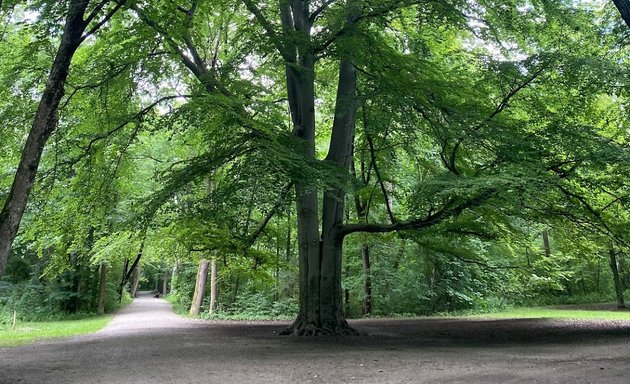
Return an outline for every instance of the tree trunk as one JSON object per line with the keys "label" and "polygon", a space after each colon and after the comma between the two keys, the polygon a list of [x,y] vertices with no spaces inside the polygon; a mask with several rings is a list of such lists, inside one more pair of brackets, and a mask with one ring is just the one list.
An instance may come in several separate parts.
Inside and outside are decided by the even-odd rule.
{"label": "tree trunk", "polygon": [[167,295],[168,293],[168,282],[170,273],[168,268],[165,268],[163,275],[163,280],[162,293],[163,295]]}
{"label": "tree trunk", "polygon": [[549,240],[548,231],[546,228],[542,233],[543,242],[545,254],[546,257],[550,257],[551,255],[551,249]]}
{"label": "tree trunk", "polygon": [[[343,313],[342,301],[341,276],[343,237],[338,230],[343,223],[345,193],[341,187],[325,191],[322,212],[322,232],[320,238],[319,231],[318,198],[316,187],[299,179],[296,183],[296,196],[299,257],[300,307],[297,319],[283,334],[302,335],[341,334],[355,334],[354,330],[348,326]],[[295,136],[303,141],[303,156],[315,160],[315,100],[314,83],[315,57],[311,40],[311,26],[308,1],[294,1],[291,6],[287,3],[281,7],[281,19],[286,34],[295,33],[308,39],[289,50],[293,54],[297,53],[297,62],[287,61],[286,66],[287,90]],[[326,160],[348,171],[351,160],[354,135],[356,109],[358,105],[356,87],[356,70],[349,57],[340,61],[336,105],[329,150]],[[351,26],[355,19],[356,7],[354,1],[349,1],[347,26]]]}
{"label": "tree trunk", "polygon": [[628,0],[613,0],[613,2],[617,8],[627,26],[630,27],[630,1]]}
{"label": "tree trunk", "polygon": [[623,293],[623,289],[619,275],[616,257],[616,252],[612,246],[609,250],[610,264],[611,270],[613,275],[613,279],[616,296],[617,302],[617,307],[620,309],[625,308]]}
{"label": "tree trunk", "polygon": [[[123,271],[118,289],[118,298],[119,302],[122,302],[123,292],[125,287],[131,278],[131,274],[135,272],[136,268],[140,265],[139,263],[142,257],[144,249],[144,244],[145,242],[144,237],[140,245],[138,253],[134,261],[129,268],[129,259],[126,259],[123,266]],[[146,236],[146,233],[143,235]]]}
{"label": "tree trunk", "polygon": [[134,272],[134,277],[132,282],[131,293],[132,297],[136,298],[138,297],[138,293],[139,285],[141,274],[141,266],[142,265],[138,264]]}
{"label": "tree trunk", "polygon": [[200,312],[203,299],[205,293],[205,289],[207,281],[207,275],[209,262],[205,259],[202,259],[199,264],[198,272],[196,282],[194,295],[193,296],[193,300],[191,304],[190,313],[191,315],[198,316]]}
{"label": "tree trunk", "polygon": [[368,244],[364,243],[361,250],[363,270],[365,275],[364,278],[364,282],[363,291],[364,295],[363,302],[363,316],[370,316],[372,313],[372,297],[371,274],[370,249]]}
{"label": "tree trunk", "polygon": [[33,186],[43,150],[47,141],[57,126],[57,110],[65,91],[65,82],[68,75],[72,57],[82,41],[82,35],[87,25],[83,17],[89,2],[84,0],[74,0],[69,2],[67,15],[60,43],[30,131],[23,149],[18,167],[16,171],[10,191],[0,214],[0,277],[2,276],[27,203],[31,191]]}
{"label": "tree trunk", "polygon": [[629,277],[626,265],[625,255],[624,254],[620,252],[619,257],[617,258],[619,274],[620,276],[621,285],[624,291],[630,287],[628,283],[629,283]]}
{"label": "tree trunk", "polygon": [[218,301],[218,293],[217,270],[217,264],[216,259],[213,258],[211,261],[211,284],[210,299],[210,303],[209,312],[212,313],[216,312],[217,308]]}
{"label": "tree trunk", "polygon": [[235,305],[236,303],[240,287],[241,278],[237,271],[237,274],[235,278],[234,285],[232,290],[231,305]]}
{"label": "tree trunk", "polygon": [[105,312],[105,303],[107,283],[106,277],[107,273],[107,268],[105,263],[101,263],[100,267],[99,280],[99,292],[97,308],[97,314],[102,316]]}

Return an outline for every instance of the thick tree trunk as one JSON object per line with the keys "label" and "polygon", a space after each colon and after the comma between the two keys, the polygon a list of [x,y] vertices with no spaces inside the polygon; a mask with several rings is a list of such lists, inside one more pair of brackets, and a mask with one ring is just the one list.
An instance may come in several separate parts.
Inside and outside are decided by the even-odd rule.
{"label": "thick tree trunk", "polygon": [[617,303],[617,307],[621,309],[621,308],[625,308],[623,293],[623,287],[621,283],[616,257],[616,250],[612,247],[609,249],[610,265],[613,276],[613,281],[616,295]]}
{"label": "thick tree trunk", "polygon": [[216,259],[213,258],[211,261],[211,280],[210,303],[209,312],[212,313],[216,312],[218,303],[218,293],[217,270],[217,264]]}
{"label": "thick tree trunk", "polygon": [[202,259],[199,264],[198,272],[196,281],[195,290],[192,303],[191,302],[190,314],[195,316],[199,315],[205,292],[207,280],[208,267],[209,263],[206,259]]}
{"label": "thick tree trunk", "polygon": [[[282,334],[305,335],[336,334],[355,334],[354,330],[349,327],[343,314],[341,280],[342,252],[343,238],[339,231],[343,221],[345,193],[341,187],[325,191],[322,212],[322,233],[319,237],[318,193],[315,186],[298,181],[296,185],[296,196],[299,254],[300,308],[297,320]],[[314,77],[315,59],[310,43],[306,42],[295,47],[299,60],[295,63],[287,62],[286,69],[288,98],[294,127],[294,134],[303,141],[303,153],[305,157],[315,159],[315,108]],[[350,167],[357,104],[356,83],[356,69],[350,60],[344,59],[340,64],[336,106],[329,151],[326,160],[346,170]],[[284,5],[280,11],[285,33],[293,30],[305,38],[310,38],[311,26],[308,1],[294,1],[292,6]],[[349,12],[348,25],[354,21],[353,9]],[[349,10],[354,6],[354,1],[350,1]]]}
{"label": "thick tree trunk", "polygon": [[617,8],[627,26],[630,27],[630,1],[628,0],[613,0],[613,2]]}
{"label": "thick tree trunk", "polygon": [[68,75],[71,61],[76,50],[82,42],[81,38],[86,26],[83,17],[89,1],[81,0],[72,0],[68,6],[68,12],[61,40],[29,134],[22,152],[20,161],[8,196],[0,214],[0,276],[2,276],[15,238],[33,186],[43,150],[47,141],[56,128],[57,122],[57,109],[65,91],[65,82]]}
{"label": "thick tree trunk", "polygon": [[105,301],[106,297],[107,279],[106,280],[107,272],[107,268],[105,263],[101,263],[100,267],[99,280],[99,292],[97,308],[97,314],[102,316],[105,312]]}

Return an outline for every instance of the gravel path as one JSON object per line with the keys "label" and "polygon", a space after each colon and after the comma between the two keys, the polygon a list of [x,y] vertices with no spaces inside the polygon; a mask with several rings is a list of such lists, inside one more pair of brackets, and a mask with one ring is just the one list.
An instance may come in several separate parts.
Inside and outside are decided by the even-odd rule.
{"label": "gravel path", "polygon": [[140,383],[162,384],[169,383],[470,383],[630,383],[630,322],[580,322],[538,319],[524,320],[362,320],[353,322],[354,326],[372,335],[340,338],[294,338],[277,336],[287,322],[207,322],[185,319],[174,315],[166,301],[143,296],[119,313],[105,329],[92,335],[38,343],[27,346],[0,349],[0,384],[17,383],[39,384]]}

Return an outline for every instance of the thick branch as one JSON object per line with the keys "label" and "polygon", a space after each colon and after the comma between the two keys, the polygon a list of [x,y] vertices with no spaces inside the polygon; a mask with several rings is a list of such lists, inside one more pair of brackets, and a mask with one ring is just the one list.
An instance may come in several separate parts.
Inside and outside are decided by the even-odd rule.
{"label": "thick branch", "polygon": [[309,18],[311,23],[314,23],[321,13],[327,9],[330,5],[336,1],[337,0],[325,0],[319,7],[313,11]]}
{"label": "thick branch", "polygon": [[454,206],[455,202],[454,199],[449,200],[438,212],[431,213],[424,218],[417,218],[402,222],[395,222],[391,224],[363,223],[340,225],[339,233],[341,237],[357,232],[378,233],[386,233],[405,230],[416,230],[426,228],[438,224],[447,218],[456,216],[466,209],[476,207],[486,200],[493,196],[497,192],[494,190],[488,190],[486,192],[468,200],[459,205]]}
{"label": "thick branch", "polygon": [[625,22],[628,27],[630,27],[630,1],[628,0],[613,0],[613,2],[617,8],[622,18]]}

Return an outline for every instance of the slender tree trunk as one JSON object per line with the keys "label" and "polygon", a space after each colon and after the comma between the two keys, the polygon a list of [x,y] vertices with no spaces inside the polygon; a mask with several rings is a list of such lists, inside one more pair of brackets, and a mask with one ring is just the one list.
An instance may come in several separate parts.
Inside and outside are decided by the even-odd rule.
{"label": "slender tree trunk", "polygon": [[199,264],[198,272],[196,281],[195,290],[192,303],[191,302],[190,314],[195,316],[199,315],[205,292],[207,280],[208,267],[209,263],[206,259],[202,259]]}
{"label": "slender tree trunk", "polygon": [[138,264],[134,272],[134,277],[132,282],[131,293],[132,297],[136,298],[138,297],[138,293],[139,285],[141,274],[141,264]]}
{"label": "slender tree trunk", "polygon": [[623,293],[623,289],[619,275],[617,262],[616,257],[616,252],[614,247],[610,247],[609,252],[610,261],[610,265],[613,276],[613,281],[616,295],[617,303],[617,307],[621,309],[621,308],[625,308]]}
{"label": "slender tree trunk", "polygon": [[106,297],[107,279],[106,280],[107,272],[107,268],[105,263],[101,263],[100,267],[99,280],[99,292],[97,308],[97,314],[102,316],[105,312],[105,301]]}
{"label": "slender tree trunk", "polygon": [[216,312],[218,303],[218,292],[217,269],[217,264],[216,259],[213,258],[211,261],[211,284],[210,299],[210,303],[209,312],[212,313]]}
{"label": "slender tree trunk", "polygon": [[168,293],[168,283],[170,272],[168,268],[165,268],[163,275],[163,284],[162,291],[163,295],[167,295]]}
{"label": "slender tree trunk", "polygon": [[629,288],[629,282],[628,278],[629,278],[627,269],[626,264],[625,256],[624,254],[620,252],[618,258],[617,258],[619,274],[620,276],[621,285],[624,291]]}
{"label": "slender tree trunk", "polygon": [[549,240],[548,231],[546,228],[542,233],[543,242],[545,254],[546,257],[550,257],[551,255],[551,249]]}
{"label": "slender tree trunk", "polygon": [[237,274],[234,284],[232,292],[231,304],[234,305],[235,305],[237,300],[240,287],[240,276],[241,275]]}
{"label": "slender tree trunk", "polygon": [[[350,291],[349,287],[346,287],[344,292],[344,296],[345,310],[344,315],[345,317],[349,317],[351,312],[351,298]],[[345,275],[347,279],[350,275],[350,269],[348,263],[346,263],[345,268]]]}
{"label": "slender tree trunk", "polygon": [[370,316],[372,313],[372,297],[371,274],[370,249],[368,244],[364,243],[361,249],[363,270],[365,275],[363,291],[364,295],[363,302],[363,316]]}
{"label": "slender tree trunk", "polygon": [[27,203],[31,191],[33,186],[43,150],[47,141],[57,126],[57,110],[65,91],[65,85],[73,55],[82,42],[82,36],[87,25],[83,17],[89,2],[85,0],[71,0],[68,5],[68,10],[60,43],[31,128],[21,155],[20,161],[8,196],[0,213],[0,277],[2,276]]}
{"label": "slender tree trunk", "polygon": [[[129,267],[129,259],[126,259],[123,266],[123,270],[118,290],[118,298],[119,302],[122,302],[122,298],[124,289],[132,275],[138,266],[143,254],[145,241],[144,237],[140,245],[138,253],[133,263]],[[157,286],[156,289],[157,292]]]}

